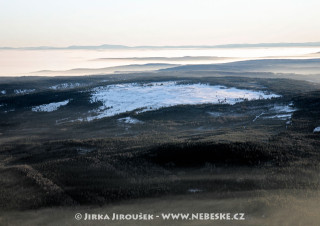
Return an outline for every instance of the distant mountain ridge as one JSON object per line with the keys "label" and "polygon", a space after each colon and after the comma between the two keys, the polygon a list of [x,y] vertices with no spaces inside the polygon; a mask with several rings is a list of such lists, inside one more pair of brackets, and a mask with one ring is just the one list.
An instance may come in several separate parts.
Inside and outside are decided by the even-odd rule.
{"label": "distant mountain ridge", "polygon": [[262,47],[320,47],[320,42],[308,42],[304,43],[267,43],[245,44],[236,44],[214,45],[192,45],[170,46],[134,46],[116,45],[112,45],[106,44],[95,46],[80,46],[76,45],[65,47],[52,47],[48,46],[30,47],[23,47],[19,48],[9,47],[0,47],[0,50],[88,50],[111,49],[160,49],[162,48],[167,49],[171,49],[194,48],[239,48]]}
{"label": "distant mountain ridge", "polygon": [[167,68],[180,66],[180,64],[167,64],[155,63],[152,63],[148,64],[135,64],[119,66],[100,68],[76,68],[68,70],[61,71],[45,70],[38,71],[29,73],[31,74],[46,75],[50,74],[51,75],[57,75],[61,74],[66,75],[89,74],[99,74],[121,72],[143,71],[154,71]]}
{"label": "distant mountain ridge", "polygon": [[312,74],[320,74],[320,58],[315,58],[313,59],[266,59],[246,60],[227,63],[211,64],[182,65],[180,66],[160,69],[160,71],[217,71],[242,72],[261,72],[284,73],[289,73]]}
{"label": "distant mountain ridge", "polygon": [[197,60],[197,61],[216,60],[220,60],[229,59],[228,57],[224,57],[206,56],[185,56],[181,57],[133,57],[115,58],[100,58],[94,59],[94,61],[98,61],[109,60],[107,61],[114,60],[125,60],[144,61],[149,61],[147,60],[156,61],[193,61]]}

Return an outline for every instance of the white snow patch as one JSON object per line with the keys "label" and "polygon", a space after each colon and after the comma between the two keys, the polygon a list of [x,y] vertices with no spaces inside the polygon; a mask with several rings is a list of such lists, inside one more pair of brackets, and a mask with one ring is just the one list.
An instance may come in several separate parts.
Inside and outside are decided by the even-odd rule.
{"label": "white snow patch", "polygon": [[57,110],[62,106],[64,106],[68,104],[69,102],[69,100],[64,100],[66,101],[52,103],[48,104],[40,105],[32,108],[32,111],[37,112],[52,112]]}
{"label": "white snow patch", "polygon": [[69,118],[62,118],[64,119],[60,119],[56,120],[56,125],[58,125],[70,122]]}
{"label": "white snow patch", "polygon": [[97,87],[92,90],[91,102],[102,102],[103,106],[96,109],[93,116],[89,116],[85,120],[89,121],[106,117],[108,117],[127,112],[134,111],[138,113],[160,109],[160,108],[178,105],[187,105],[211,103],[214,104],[234,104],[245,100],[266,99],[281,97],[275,94],[270,94],[260,91],[247,90],[235,88],[229,88],[217,85],[213,86],[206,84],[179,84],[173,81],[168,82],[157,82],[141,84],[135,83],[117,84]]}
{"label": "white snow patch", "polygon": [[273,115],[264,117],[265,118],[272,119],[289,120],[292,118],[292,115],[297,109],[293,107],[293,103],[292,102],[287,105],[280,105],[278,104],[274,105],[274,107],[270,109],[271,114],[275,114],[277,115]]}
{"label": "white snow patch", "polygon": [[3,95],[5,95],[7,93],[6,90],[1,90],[0,94],[1,93]]}
{"label": "white snow patch", "polygon": [[292,115],[293,114],[280,114],[282,115],[277,115],[265,117],[266,118],[272,118],[272,119],[276,118],[280,119],[285,120],[291,119]]}
{"label": "white snow patch", "polygon": [[298,109],[293,108],[293,105],[291,104],[287,105],[276,105],[270,110],[272,110],[278,113],[290,113],[295,111]]}
{"label": "white snow patch", "polygon": [[60,84],[49,87],[49,89],[57,90],[64,89],[68,89],[75,88],[81,86],[81,84],[79,83],[63,83],[61,84]]}
{"label": "white snow patch", "polygon": [[319,133],[320,131],[320,126],[318,127],[317,127],[312,131],[315,133]]}
{"label": "white snow patch", "polygon": [[130,117],[127,117],[123,118],[119,118],[118,121],[121,122],[131,124],[136,124],[143,123],[143,122],[137,119]]}
{"label": "white snow patch", "polygon": [[3,112],[5,113],[14,112],[16,110],[14,109],[10,109],[6,111]]}
{"label": "white snow patch", "polygon": [[223,113],[217,112],[206,112],[211,116],[216,117],[220,117],[222,114]]}
{"label": "white snow patch", "polygon": [[18,89],[14,90],[14,93],[17,94],[26,94],[31,93],[35,91],[35,89]]}
{"label": "white snow patch", "polygon": [[188,192],[193,193],[198,193],[203,191],[200,189],[194,188],[196,189],[188,189]]}

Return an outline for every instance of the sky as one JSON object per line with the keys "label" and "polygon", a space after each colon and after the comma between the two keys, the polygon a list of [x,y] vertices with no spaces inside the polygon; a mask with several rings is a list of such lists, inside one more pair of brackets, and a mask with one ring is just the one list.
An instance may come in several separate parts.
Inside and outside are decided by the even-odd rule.
{"label": "sky", "polygon": [[237,43],[266,43],[289,42],[320,42],[320,0],[314,0],[183,0],[38,0],[0,0],[0,47],[9,47],[52,46],[60,47],[74,45],[87,45],[118,44],[131,46],[144,45],[213,45]]}

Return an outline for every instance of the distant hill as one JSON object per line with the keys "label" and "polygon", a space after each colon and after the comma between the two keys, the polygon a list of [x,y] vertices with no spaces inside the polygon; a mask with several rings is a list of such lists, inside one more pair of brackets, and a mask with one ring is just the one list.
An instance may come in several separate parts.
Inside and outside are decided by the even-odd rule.
{"label": "distant hill", "polygon": [[118,58],[99,58],[94,60],[97,61],[116,61],[123,60],[142,61],[184,61],[203,61],[216,60],[220,60],[231,59],[227,57],[220,57],[202,56],[184,56],[182,57],[136,57]]}
{"label": "distant hill", "polygon": [[132,65],[118,66],[114,67],[98,68],[77,68],[69,70],[61,71],[57,71],[45,70],[29,73],[32,75],[41,75],[45,76],[50,75],[50,76],[59,75],[87,75],[108,74],[118,72],[126,72],[147,71],[153,71],[161,69],[179,66],[178,64],[134,64]]}
{"label": "distant hill", "polygon": [[237,48],[260,47],[320,47],[320,42],[308,42],[306,43],[268,43],[246,44],[237,44],[215,45],[192,45],[170,46],[133,46],[117,45],[113,45],[105,44],[97,46],[77,46],[77,45],[65,47],[52,47],[48,46],[30,47],[13,48],[11,47],[0,47],[0,50],[9,50],[14,49],[29,50],[64,50],[68,49],[73,50],[84,49],[82,50],[109,49],[170,49],[193,48]]}
{"label": "distant hill", "polygon": [[250,60],[242,61],[227,63],[211,64],[191,65],[187,65],[163,69],[160,71],[218,71],[241,72],[262,72],[285,73],[289,73],[312,74],[320,74],[320,59],[264,59],[262,60]]}

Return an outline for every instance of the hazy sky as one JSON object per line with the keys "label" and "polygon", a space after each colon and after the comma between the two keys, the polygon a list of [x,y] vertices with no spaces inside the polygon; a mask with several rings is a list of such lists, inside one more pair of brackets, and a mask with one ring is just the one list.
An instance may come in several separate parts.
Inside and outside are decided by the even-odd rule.
{"label": "hazy sky", "polygon": [[113,44],[136,45],[209,45],[236,43],[289,42],[311,42],[320,41],[320,0],[314,0],[0,0],[0,46],[10,46],[14,47],[47,45],[49,46],[88,45]]}

